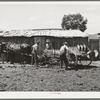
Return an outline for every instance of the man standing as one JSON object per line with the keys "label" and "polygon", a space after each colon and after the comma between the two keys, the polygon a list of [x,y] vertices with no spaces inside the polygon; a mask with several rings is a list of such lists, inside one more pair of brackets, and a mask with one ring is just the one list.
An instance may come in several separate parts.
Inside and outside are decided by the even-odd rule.
{"label": "man standing", "polygon": [[53,49],[52,44],[48,38],[46,41],[46,47],[45,48],[46,50]]}
{"label": "man standing", "polygon": [[64,44],[60,49],[60,61],[61,61],[60,65],[62,69],[63,61],[65,64],[65,70],[67,70],[68,66],[68,57],[67,59],[68,51],[68,45],[66,41]]}
{"label": "man standing", "polygon": [[35,43],[32,47],[32,54],[31,63],[32,65],[35,64],[37,68],[38,66],[38,59],[37,52],[39,45],[40,42],[38,41],[36,41],[36,45]]}

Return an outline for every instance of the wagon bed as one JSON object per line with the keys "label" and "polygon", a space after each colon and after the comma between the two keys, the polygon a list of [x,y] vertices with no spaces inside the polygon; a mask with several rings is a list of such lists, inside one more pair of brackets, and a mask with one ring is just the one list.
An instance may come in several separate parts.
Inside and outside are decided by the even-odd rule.
{"label": "wagon bed", "polygon": [[[69,61],[69,64],[72,65],[76,66],[77,65],[90,65],[92,62],[92,57],[90,49],[87,53],[87,51],[80,51],[77,46],[74,47],[69,47],[69,55],[68,53],[67,57]],[[45,52],[43,53],[45,53],[47,57],[51,58],[55,58],[60,59],[60,50],[56,50],[52,49],[53,50],[45,50]]]}

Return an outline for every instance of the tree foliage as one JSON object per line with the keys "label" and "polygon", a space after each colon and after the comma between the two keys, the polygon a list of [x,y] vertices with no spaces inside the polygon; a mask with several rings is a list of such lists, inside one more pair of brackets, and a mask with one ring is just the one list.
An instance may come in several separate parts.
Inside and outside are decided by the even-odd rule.
{"label": "tree foliage", "polygon": [[61,23],[62,28],[68,30],[73,29],[71,30],[77,29],[83,32],[87,29],[86,25],[87,23],[87,19],[83,19],[85,18],[79,13],[77,14],[72,14],[64,15],[63,19],[62,20],[62,25]]}

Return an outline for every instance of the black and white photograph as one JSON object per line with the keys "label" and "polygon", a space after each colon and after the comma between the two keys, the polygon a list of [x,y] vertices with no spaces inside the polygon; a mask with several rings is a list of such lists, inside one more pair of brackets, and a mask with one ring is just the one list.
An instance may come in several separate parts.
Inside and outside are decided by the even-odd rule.
{"label": "black and white photograph", "polygon": [[47,2],[0,2],[0,92],[48,92],[53,95],[59,95],[63,92],[100,92],[100,3],[99,1],[85,2],[87,1],[82,2],[78,1],[74,2],[65,1],[61,2],[55,1],[57,2]]}

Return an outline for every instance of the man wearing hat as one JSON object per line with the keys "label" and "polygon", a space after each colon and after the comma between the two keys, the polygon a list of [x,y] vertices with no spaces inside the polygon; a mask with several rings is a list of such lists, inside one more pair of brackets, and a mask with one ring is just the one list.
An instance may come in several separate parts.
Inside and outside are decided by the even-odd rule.
{"label": "man wearing hat", "polygon": [[68,51],[68,46],[67,42],[64,42],[64,44],[60,49],[60,61],[61,61],[60,65],[61,69],[64,61],[65,65],[65,70],[67,70],[68,66],[68,58],[67,57],[68,53],[69,49]]}
{"label": "man wearing hat", "polygon": [[32,53],[31,63],[32,65],[35,64],[37,68],[38,66],[38,59],[37,52],[39,45],[39,43],[41,42],[37,41],[36,42],[32,47],[32,51],[31,55]]}
{"label": "man wearing hat", "polygon": [[45,49],[50,50],[48,49],[52,49],[52,45],[49,39],[46,40],[46,45]]}

